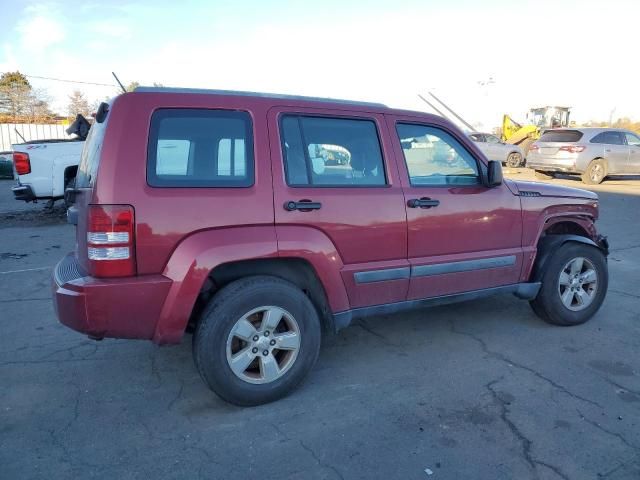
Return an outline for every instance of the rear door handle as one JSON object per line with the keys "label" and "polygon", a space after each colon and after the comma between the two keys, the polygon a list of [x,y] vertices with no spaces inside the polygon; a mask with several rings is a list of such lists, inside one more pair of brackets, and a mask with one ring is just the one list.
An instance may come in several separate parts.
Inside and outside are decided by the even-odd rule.
{"label": "rear door handle", "polygon": [[411,199],[407,201],[407,206],[410,208],[431,208],[439,206],[440,202],[439,200],[436,200],[425,197],[418,199]]}
{"label": "rear door handle", "polygon": [[297,210],[305,212],[306,211],[317,210],[321,208],[322,204],[319,202],[314,202],[310,200],[301,200],[297,202],[293,201],[289,201],[285,202],[283,206],[285,210],[289,211],[293,211]]}

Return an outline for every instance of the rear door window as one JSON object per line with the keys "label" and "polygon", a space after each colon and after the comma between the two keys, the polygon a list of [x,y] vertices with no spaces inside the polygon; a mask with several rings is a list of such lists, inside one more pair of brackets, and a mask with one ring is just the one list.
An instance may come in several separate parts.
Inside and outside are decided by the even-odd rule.
{"label": "rear door window", "polygon": [[625,140],[623,135],[621,132],[611,131],[605,131],[595,136],[589,143],[596,143],[614,145],[625,145]]}
{"label": "rear door window", "polygon": [[101,149],[109,118],[108,116],[102,123],[94,122],[90,129],[82,151],[75,182],[75,188],[83,188],[92,187],[95,183],[96,176],[99,164]]}
{"label": "rear door window", "polygon": [[538,142],[564,142],[568,143],[579,142],[583,135],[583,133],[577,130],[549,130],[544,132]]}
{"label": "rear door window", "polygon": [[147,181],[149,185],[159,187],[248,187],[254,184],[254,165],[251,117],[246,112],[197,109],[160,109],[152,115],[147,162]]}
{"label": "rear door window", "polygon": [[348,186],[382,186],[387,184],[381,148],[375,124],[373,120],[284,115],[281,121],[282,146],[286,173],[287,185],[294,186],[343,187]]}

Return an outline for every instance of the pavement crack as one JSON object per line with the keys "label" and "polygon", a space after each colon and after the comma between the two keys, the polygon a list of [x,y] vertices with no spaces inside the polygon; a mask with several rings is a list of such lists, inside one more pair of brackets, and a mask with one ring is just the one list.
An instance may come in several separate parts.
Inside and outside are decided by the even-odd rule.
{"label": "pavement crack", "polygon": [[157,355],[158,349],[154,348],[151,353],[150,357],[150,361],[151,375],[156,379],[157,383],[156,389],[162,385],[162,378],[157,367]]}
{"label": "pavement crack", "polygon": [[532,451],[533,442],[525,435],[509,417],[510,411],[508,407],[509,404],[494,387],[503,378],[501,377],[486,384],[485,387],[490,393],[494,402],[500,409],[500,417],[503,422],[507,426],[514,437],[520,442],[522,451],[522,456],[534,474],[537,479],[539,477],[537,467],[542,466],[552,471],[559,477],[565,480],[569,480],[569,476],[563,472],[559,467],[550,464],[537,459],[533,456]]}
{"label": "pavement crack", "polygon": [[291,441],[292,439],[276,424],[272,422],[270,424],[279,435],[282,436],[285,441]]}
{"label": "pavement crack", "polygon": [[501,361],[515,367],[528,372],[551,385],[556,389],[573,398],[597,407],[601,409],[605,409],[602,405],[595,401],[574,393],[569,390],[564,386],[560,384],[532,368],[515,361],[501,353],[490,350],[483,339],[469,332],[458,330],[455,326],[454,321],[450,318],[451,331],[454,333],[471,338],[479,344],[486,355]]}
{"label": "pavement crack", "polygon": [[608,288],[608,291],[614,293],[621,295],[626,296],[633,298],[637,298],[640,299],[640,295],[636,294],[634,294],[619,290]]}
{"label": "pavement crack", "polygon": [[334,467],[321,461],[321,460],[315,452],[301,440],[299,440],[300,445],[309,453],[311,454],[314,459],[320,467],[328,469],[335,473],[339,479],[344,480],[343,475]]}
{"label": "pavement crack", "polygon": [[29,301],[52,301],[51,297],[37,297],[35,298],[26,298],[12,299],[0,300],[0,303],[13,303]]}
{"label": "pavement crack", "polygon": [[640,453],[640,447],[634,445],[630,442],[622,435],[616,432],[610,430],[606,428],[597,422],[592,420],[588,418],[578,409],[575,410],[579,414],[580,418],[592,426],[606,434],[615,438],[622,442],[624,445],[638,453]]}
{"label": "pavement crack", "polygon": [[181,380],[180,387],[176,395],[170,402],[167,407],[167,411],[171,410],[175,404],[182,396],[184,389],[184,380]]}
{"label": "pavement crack", "polygon": [[531,454],[531,449],[532,443],[518,428],[515,424],[508,416],[509,410],[506,402],[495,389],[494,385],[503,379],[501,378],[493,380],[485,385],[485,387],[490,393],[494,402],[500,407],[500,418],[507,426],[511,432],[518,440],[521,444],[522,450],[522,455],[532,471],[536,471],[536,464]]}
{"label": "pavement crack", "polygon": [[398,347],[398,345],[389,340],[387,337],[376,331],[363,319],[361,319],[354,325],[358,326],[370,334],[381,340],[382,343],[389,346]]}
{"label": "pavement crack", "polygon": [[570,477],[561,470],[560,468],[542,461],[536,460],[535,461],[537,464],[545,467],[553,472],[559,477],[565,480],[570,480]]}
{"label": "pavement crack", "polygon": [[615,387],[620,390],[630,393],[631,393],[639,397],[640,397],[640,392],[639,390],[635,390],[618,383],[615,381],[605,376],[601,376],[602,379],[611,385]]}

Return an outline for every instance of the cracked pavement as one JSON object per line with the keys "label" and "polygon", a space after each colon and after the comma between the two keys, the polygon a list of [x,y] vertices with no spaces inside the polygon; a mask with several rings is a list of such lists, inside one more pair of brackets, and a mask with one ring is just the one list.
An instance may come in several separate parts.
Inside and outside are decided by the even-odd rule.
{"label": "cracked pavement", "polygon": [[[599,230],[611,238],[610,289],[603,308],[587,325],[569,328],[553,327],[536,318],[526,303],[509,295],[393,316],[368,318],[325,340],[318,364],[305,383],[289,397],[270,405],[243,409],[226,404],[205,388],[193,366],[189,336],[177,347],[159,347],[144,341],[107,340],[97,343],[56,323],[49,291],[50,268],[74,245],[74,228],[38,213],[42,205],[16,206],[15,211],[33,211],[25,222],[13,215],[8,182],[0,182],[0,273],[0,289],[0,479],[124,479],[151,478],[424,479],[428,468],[433,479],[640,479],[640,190],[640,178],[629,180],[614,179],[592,189],[602,197]],[[575,180],[560,179],[550,182],[581,187]],[[532,178],[528,172],[511,171],[518,178]]]}

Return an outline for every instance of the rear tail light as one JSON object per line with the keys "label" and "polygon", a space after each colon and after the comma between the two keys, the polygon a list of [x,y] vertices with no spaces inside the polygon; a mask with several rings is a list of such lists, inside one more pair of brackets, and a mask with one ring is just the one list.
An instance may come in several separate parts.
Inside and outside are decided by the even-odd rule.
{"label": "rear tail light", "polygon": [[529,149],[531,151],[537,151],[539,150],[539,146],[535,144],[532,144]]}
{"label": "rear tail light", "polygon": [[29,155],[27,153],[19,152],[13,152],[13,161],[17,175],[25,175],[31,173],[31,168]]}
{"label": "rear tail light", "polygon": [[131,276],[136,274],[136,268],[134,242],[134,212],[132,207],[128,205],[90,205],[88,211],[87,234],[87,250],[91,275],[97,277],[116,277]]}
{"label": "rear tail light", "polygon": [[571,145],[573,146],[566,146],[560,147],[559,151],[566,151],[572,153],[579,153],[585,150],[586,146],[575,146]]}

